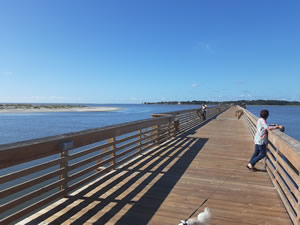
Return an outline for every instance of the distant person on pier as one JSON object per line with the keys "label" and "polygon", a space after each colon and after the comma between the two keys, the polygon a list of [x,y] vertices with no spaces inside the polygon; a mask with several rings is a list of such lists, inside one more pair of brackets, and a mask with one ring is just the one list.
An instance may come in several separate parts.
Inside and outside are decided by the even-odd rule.
{"label": "distant person on pier", "polygon": [[203,103],[201,107],[201,115],[203,120],[206,120],[206,111],[207,105]]}
{"label": "distant person on pier", "polygon": [[254,139],[255,147],[254,152],[247,166],[248,169],[252,171],[256,171],[255,164],[266,156],[266,145],[268,141],[267,139],[268,131],[270,130],[279,129],[283,131],[284,127],[276,124],[268,125],[266,121],[269,115],[269,111],[267,110],[262,110],[260,113],[260,117],[257,122],[257,128],[256,133]]}

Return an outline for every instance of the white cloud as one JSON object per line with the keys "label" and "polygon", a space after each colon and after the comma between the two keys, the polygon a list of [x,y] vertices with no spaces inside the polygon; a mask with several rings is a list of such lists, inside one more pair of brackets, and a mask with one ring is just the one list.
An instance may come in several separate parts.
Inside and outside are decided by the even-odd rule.
{"label": "white cloud", "polygon": [[193,89],[194,88],[199,86],[199,84],[192,84]]}
{"label": "white cloud", "polygon": [[250,98],[254,97],[250,94],[243,94],[239,96],[242,98]]}
{"label": "white cloud", "polygon": [[141,97],[132,97],[128,99],[130,100],[128,101],[139,102],[143,100]]}

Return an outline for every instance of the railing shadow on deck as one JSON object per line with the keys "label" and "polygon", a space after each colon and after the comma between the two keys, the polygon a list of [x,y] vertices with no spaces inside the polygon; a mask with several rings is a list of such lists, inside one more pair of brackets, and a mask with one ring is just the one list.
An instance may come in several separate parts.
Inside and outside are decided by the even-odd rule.
{"label": "railing shadow on deck", "polygon": [[192,128],[191,128],[183,133],[184,134],[178,135],[179,137],[191,135],[196,134],[196,131],[200,128],[204,126],[210,122],[211,121],[216,119],[220,114],[218,114],[212,117],[207,119],[208,120],[203,121],[199,124],[195,126]]}
{"label": "railing shadow on deck", "polygon": [[[145,154],[144,157],[149,157],[141,163],[137,164],[142,158],[135,159],[125,166],[114,171],[90,186],[73,196],[68,196],[66,201],[28,223],[28,225],[34,225],[43,221],[69,206],[77,200],[83,201],[66,213],[57,218],[49,224],[62,224],[68,220],[77,213],[95,201],[100,202],[69,224],[83,224],[113,201],[116,205],[110,209],[96,221],[92,224],[104,224],[109,221],[112,217],[122,210],[125,205],[130,204],[134,205],[114,224],[147,224],[180,178],[193,160],[208,140],[209,139],[188,138],[189,132],[179,137],[175,138],[170,142],[163,144],[153,151]],[[152,185],[138,201],[132,200],[156,177],[161,176],[156,183]],[[110,183],[106,185],[89,197],[85,197],[85,195],[107,181],[114,179],[121,172],[126,172],[122,176],[118,177]],[[121,181],[129,177],[132,177],[119,188],[105,198],[99,198],[101,195],[115,187]],[[126,191],[136,182],[144,176],[151,173],[130,192],[120,200],[115,199]],[[178,160],[165,172],[162,172],[176,159]],[[160,157],[156,161],[152,162],[156,157]],[[166,157],[166,161],[160,164]],[[143,166],[147,166],[146,168],[141,170]],[[138,172],[135,176],[131,176]]]}
{"label": "railing shadow on deck", "polygon": [[[20,224],[28,224],[31,218],[35,218],[38,214],[25,218],[44,207],[53,203],[60,204],[57,200],[61,198],[65,201],[67,196],[69,203],[74,197],[69,194],[98,179],[104,180],[113,175],[118,176],[117,174],[126,164],[133,165],[131,160],[138,163],[143,155],[147,156],[163,152],[164,146],[168,145],[168,151],[178,144],[185,146],[188,140],[197,142],[200,140],[190,138],[186,136],[211,120],[204,121],[199,116],[199,110],[184,110],[162,114],[152,115],[154,118],[76,132],[38,139],[4,145],[0,145],[0,187],[4,187],[0,191],[0,224],[12,224],[20,221]],[[227,105],[207,108],[207,118],[213,118],[227,109]],[[175,154],[179,149],[175,148],[171,154]],[[156,162],[157,167],[165,161]],[[81,198],[86,197],[81,192]]]}

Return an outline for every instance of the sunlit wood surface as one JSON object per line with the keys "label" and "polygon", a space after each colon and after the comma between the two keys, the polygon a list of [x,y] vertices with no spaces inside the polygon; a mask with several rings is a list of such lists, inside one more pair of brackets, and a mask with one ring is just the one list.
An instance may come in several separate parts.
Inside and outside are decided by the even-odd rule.
{"label": "sunlit wood surface", "polygon": [[258,166],[262,171],[251,172],[245,167],[253,151],[254,145],[251,137],[243,119],[238,120],[235,116],[235,108],[231,108],[207,123],[200,126],[181,136],[162,144],[154,150],[134,160],[125,167],[114,170],[105,176],[51,205],[19,223],[20,224],[112,224],[141,225],[145,224],[162,225],[174,225],[179,223],[181,219],[185,219],[204,202],[196,214],[200,213],[206,206],[211,209],[212,219],[209,224],[222,225],[279,225],[292,224],[284,207],[270,179],[265,171],[262,162]]}

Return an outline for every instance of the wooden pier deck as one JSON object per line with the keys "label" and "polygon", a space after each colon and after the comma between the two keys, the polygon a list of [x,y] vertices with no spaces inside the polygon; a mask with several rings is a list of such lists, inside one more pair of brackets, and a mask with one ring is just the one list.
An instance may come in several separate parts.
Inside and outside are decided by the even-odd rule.
{"label": "wooden pier deck", "polygon": [[244,120],[239,120],[233,115],[236,109],[232,107],[207,123],[193,129],[162,144],[155,149],[133,160],[125,166],[112,171],[103,177],[95,181],[18,223],[30,225],[37,224],[95,224],[142,225],[146,224],[161,225],[174,225],[179,223],[181,219],[185,219],[202,204],[196,215],[208,206],[211,210],[212,216],[211,225],[284,225],[292,223],[280,198],[268,175],[265,171],[262,163],[257,166],[262,171],[252,172],[247,169],[246,165],[253,151],[254,145]]}

